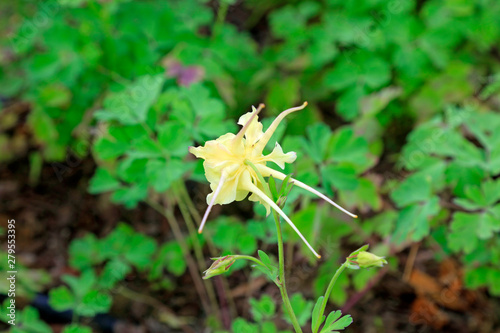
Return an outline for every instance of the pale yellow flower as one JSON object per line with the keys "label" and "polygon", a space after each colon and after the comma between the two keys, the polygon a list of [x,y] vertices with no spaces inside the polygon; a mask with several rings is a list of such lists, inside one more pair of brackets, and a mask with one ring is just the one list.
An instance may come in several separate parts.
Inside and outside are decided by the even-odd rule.
{"label": "pale yellow flower", "polygon": [[[320,257],[284,212],[264,192],[264,185],[260,182],[256,172],[249,164],[252,163],[264,177],[272,176],[282,181],[287,175],[266,166],[266,162],[273,162],[283,169],[285,164],[294,162],[296,158],[296,152],[284,153],[278,142],[270,154],[264,155],[263,150],[279,124],[288,114],[302,109],[307,105],[306,101],[303,105],[285,110],[277,117],[266,131],[262,131],[263,126],[258,120],[257,116],[264,106],[260,104],[258,108],[240,117],[238,124],[243,126],[237,134],[228,133],[215,140],[207,141],[203,147],[190,147],[190,152],[199,158],[203,158],[205,174],[213,192],[207,196],[208,207],[204,215],[199,230],[200,234],[203,229],[213,204],[225,204],[245,199],[250,192],[249,200],[261,202],[266,208],[268,213],[272,207],[294,230],[316,256]],[[305,189],[317,195],[346,213],[353,217],[357,216],[345,210],[318,191],[295,179],[289,179],[295,185]]]}

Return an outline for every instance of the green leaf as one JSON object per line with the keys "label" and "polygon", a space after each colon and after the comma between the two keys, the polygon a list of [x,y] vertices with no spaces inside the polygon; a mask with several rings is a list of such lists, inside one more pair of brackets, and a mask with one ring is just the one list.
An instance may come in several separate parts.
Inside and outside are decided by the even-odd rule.
{"label": "green leaf", "polygon": [[331,143],[331,147],[328,153],[329,159],[336,162],[349,162],[357,165],[364,166],[368,161],[366,157],[368,154],[368,144],[364,138],[355,136],[353,129],[349,127],[343,127],[343,128],[336,130],[333,135]]}
{"label": "green leaf", "polygon": [[[338,311],[334,311],[329,314],[325,322],[324,329],[329,329],[330,326],[342,316],[342,314],[340,310],[336,310]],[[323,333],[323,330],[322,331]]]}
{"label": "green leaf", "polygon": [[307,127],[307,136],[308,140],[303,140],[303,147],[317,164],[321,163],[325,160],[329,142],[331,137],[331,130],[326,124],[322,123],[318,123]]}
{"label": "green leaf", "polygon": [[252,324],[248,322],[242,318],[236,318],[232,323],[231,327],[233,332],[244,333],[259,333],[259,329],[257,325],[256,324]]}
{"label": "green leaf", "polygon": [[119,92],[110,94],[104,101],[104,109],[95,112],[95,117],[99,120],[107,121],[111,120],[115,120],[124,125],[131,125],[145,123],[148,111],[158,97],[165,79],[163,75],[147,75],[139,78],[130,84],[123,90]]}
{"label": "green leaf", "polygon": [[100,256],[104,259],[113,259],[118,257],[124,252],[128,245],[130,239],[134,233],[134,230],[128,225],[123,223],[119,223],[105,238],[101,240],[99,246],[99,250]]}
{"label": "green leaf", "polygon": [[321,333],[330,333],[334,332],[338,330],[342,330],[349,326],[353,321],[352,317],[350,315],[346,315],[340,318],[342,314],[340,310],[336,310],[338,311],[331,312],[328,316],[325,322],[325,324],[322,330],[321,329]]}
{"label": "green leaf", "polygon": [[161,193],[169,189],[174,182],[182,178],[185,173],[191,170],[194,165],[191,163],[184,162],[180,160],[174,159],[169,160],[168,162],[164,159],[155,159],[153,160],[148,160],[146,167],[146,175],[147,175],[149,184],[158,192]]}
{"label": "green leaf", "polygon": [[238,239],[238,244],[237,246],[241,254],[253,254],[257,248],[257,241],[252,235],[248,234],[242,234]]}
{"label": "green leaf", "polygon": [[156,279],[163,279],[164,275],[164,269],[176,276],[180,276],[185,273],[186,267],[186,262],[182,250],[180,246],[177,242],[172,241],[164,244],[161,247],[157,252],[157,256],[152,259],[151,264],[149,271],[149,279],[155,280]]}
{"label": "green leaf", "polygon": [[356,188],[352,191],[341,191],[340,196],[343,202],[345,202],[348,207],[352,207],[355,206],[359,207],[361,211],[369,207],[374,211],[380,210],[382,206],[382,201],[379,195],[378,189],[374,182],[367,178],[357,178],[357,184]]}
{"label": "green leaf", "polygon": [[112,303],[112,298],[107,294],[101,292],[97,290],[90,290],[82,299],[75,309],[76,313],[77,313],[83,316],[94,316],[99,313],[105,313],[109,311]]}
{"label": "green leaf", "polygon": [[[261,332],[272,333],[277,333],[279,332],[278,331],[274,322],[270,321],[266,321],[262,323],[261,328]],[[285,333],[285,332],[282,331],[278,333]]]}
{"label": "green leaf", "polygon": [[476,210],[482,208],[486,208],[492,206],[500,200],[500,181],[487,180],[489,181],[482,182],[479,186],[474,185],[470,185],[465,187],[465,195],[467,199],[458,198],[454,201],[458,204],[469,210]]}
{"label": "green leaf", "polygon": [[92,333],[92,331],[90,327],[80,325],[76,324],[71,324],[73,325],[66,326],[62,332],[63,333]]}
{"label": "green leaf", "polygon": [[169,121],[157,127],[158,135],[158,140],[161,146],[164,150],[169,156],[182,157],[187,156],[189,146],[192,145],[192,140],[190,139],[190,135],[185,127],[181,124],[177,122],[173,121]]}
{"label": "green leaf", "polygon": [[269,188],[271,192],[273,201],[276,202],[278,199],[278,192],[276,187],[276,183],[274,178],[272,175],[268,178],[268,182]]}
{"label": "green leaf", "polygon": [[380,213],[376,215],[372,218],[364,220],[363,221],[362,229],[368,234],[374,233],[379,235],[383,238],[389,236],[395,227],[398,214],[395,210],[385,210]]}
{"label": "green leaf", "polygon": [[381,87],[389,82],[391,74],[391,70],[389,64],[384,60],[365,51],[359,51],[352,54],[352,57],[343,57],[336,66],[325,74],[324,84],[336,90],[340,90],[356,84],[365,85],[368,87],[373,89]]}
{"label": "green leaf", "polygon": [[105,137],[100,137],[94,145],[94,149],[96,153],[99,158],[105,160],[115,158],[120,156],[124,153],[129,149],[130,144],[129,142],[125,142],[109,139]]}
{"label": "green leaf", "polygon": [[258,253],[262,263],[267,267],[265,268],[260,265],[258,265],[252,266],[256,269],[260,271],[266,275],[270,280],[276,283],[276,281],[278,277],[278,268],[274,265],[273,264],[270,259],[266,253],[258,249]]}
{"label": "green leaf", "polygon": [[51,333],[53,332],[49,325],[42,321],[37,310],[31,306],[27,306],[19,313],[17,319],[19,320],[18,325],[21,329],[17,331],[12,330],[12,332],[17,332],[22,333],[26,332],[33,333]]}
{"label": "green leaf", "polygon": [[69,250],[70,258],[70,265],[75,268],[81,271],[92,266],[101,262],[100,253],[97,238],[92,234],[87,234],[82,238],[76,239],[71,242]]}
{"label": "green leaf", "polygon": [[144,200],[147,196],[147,184],[143,184],[139,183],[126,188],[123,188],[116,190],[112,196],[112,201],[118,203],[122,203],[125,207],[130,209],[135,207],[140,201]]}
{"label": "green leaf", "polygon": [[468,213],[458,212],[453,215],[451,226],[451,231],[448,236],[449,247],[455,251],[463,251],[466,253],[470,253],[478,246],[479,240],[483,240],[491,238],[496,232],[500,230],[500,220],[495,216],[487,212],[470,214]]}
{"label": "green leaf", "polygon": [[71,275],[63,275],[62,280],[69,285],[71,290],[77,299],[81,299],[85,294],[92,290],[93,287],[95,286],[96,278],[94,271],[92,269],[88,269],[81,274],[79,278]]}
{"label": "green leaf", "polygon": [[39,106],[35,106],[28,116],[28,122],[34,133],[35,141],[44,146],[44,157],[48,160],[62,160],[65,155],[65,147],[58,142],[61,134],[56,127],[55,120],[50,117],[45,110],[44,110]]}
{"label": "green leaf", "polygon": [[321,168],[321,174],[324,181],[324,185],[327,189],[330,186],[335,188],[339,190],[354,190],[358,187],[359,183],[358,179],[357,179],[355,170],[349,166],[334,165],[330,164]]}
{"label": "green leaf", "polygon": [[361,105],[360,105],[362,98],[366,95],[366,91],[364,87],[360,85],[356,85],[345,90],[339,98],[336,108],[337,113],[341,115],[345,120],[353,120],[357,116],[358,116]]}
{"label": "green leaf", "polygon": [[98,194],[100,193],[112,191],[120,188],[120,182],[107,170],[99,167],[94,175],[90,181],[89,189],[89,193],[94,194]]}
{"label": "green leaf", "polygon": [[156,250],[157,246],[156,242],[152,239],[141,234],[134,234],[129,240],[127,244],[127,250],[124,254],[125,259],[140,270],[142,270],[150,263],[151,257]]}
{"label": "green leaf", "polygon": [[287,197],[293,186],[293,182],[290,181],[292,174],[288,174],[283,180],[280,187],[279,192],[277,196],[279,198],[283,197]]}
{"label": "green leaf", "polygon": [[411,204],[400,211],[396,224],[396,228],[394,232],[394,241],[400,243],[409,238],[414,241],[418,241],[429,234],[430,230],[430,226],[429,222],[430,218],[437,214],[440,208],[439,203],[439,197],[433,197],[428,200],[423,202]]}
{"label": "green leaf", "polygon": [[126,275],[130,273],[132,269],[125,261],[119,258],[115,258],[107,262],[102,271],[98,281],[99,285],[106,289],[110,289],[114,287],[118,282],[123,280],[126,276]]}
{"label": "green leaf", "polygon": [[162,250],[165,254],[163,262],[167,270],[176,276],[180,276],[185,273],[186,267],[186,261],[184,255],[180,246],[177,242],[169,242],[162,247]]}
{"label": "green leaf", "polygon": [[[218,136],[228,131],[228,125],[227,121],[224,121],[225,111],[225,107],[221,100],[210,97],[210,90],[201,84],[193,84],[186,88],[183,88],[182,93],[189,102],[194,114],[195,120],[185,125],[188,126],[194,126],[194,133],[196,141],[202,141],[206,140],[206,137],[213,137]],[[179,120],[186,118],[186,111],[181,111],[181,113],[176,113],[174,119]]]}
{"label": "green leaf", "polygon": [[163,156],[163,152],[159,144],[154,140],[148,136],[144,136],[133,140],[129,151],[128,152],[128,156],[134,159],[153,158]]}
{"label": "green leaf", "polygon": [[258,250],[258,253],[259,257],[264,264],[269,268],[273,266],[270,259],[267,254],[263,251],[262,250]]}
{"label": "green leaf", "polygon": [[430,179],[420,174],[416,174],[409,177],[402,182],[391,194],[392,201],[393,199],[398,207],[404,207],[414,203],[427,200],[431,197],[431,186]]}
{"label": "green leaf", "polygon": [[312,317],[311,328],[313,333],[317,333],[321,324],[322,324],[325,319],[325,316],[323,315],[322,314],[320,318],[321,305],[323,301],[324,297],[325,296],[320,296],[316,302],[312,311]]}
{"label": "green leaf", "polygon": [[146,158],[139,158],[127,157],[121,160],[120,160],[116,168],[116,176],[121,180],[131,183],[143,181],[145,177],[144,172],[148,159]]}
{"label": "green leaf", "polygon": [[271,319],[274,315],[276,311],[276,306],[274,302],[271,297],[267,295],[263,295],[260,300],[257,301],[256,299],[252,298],[250,300],[251,311],[253,316],[254,321],[258,322],[262,322],[264,320]]}
{"label": "green leaf", "polygon": [[[271,30],[274,36],[281,38],[296,38],[299,36],[303,36],[303,31],[305,31],[307,21],[308,17],[315,11],[306,10],[302,11],[298,8],[292,5],[288,5],[280,9],[273,11],[270,16],[270,20]],[[303,3],[304,6],[309,3]]]}
{"label": "green leaf", "polygon": [[74,296],[69,289],[65,286],[60,286],[50,290],[49,295],[49,305],[57,311],[64,311],[75,308],[76,301]]}
{"label": "green leaf", "polygon": [[445,172],[446,182],[452,187],[454,195],[461,197],[465,197],[465,188],[471,184],[480,184],[485,176],[485,172],[482,168],[478,167],[471,167],[458,162],[451,162]]}

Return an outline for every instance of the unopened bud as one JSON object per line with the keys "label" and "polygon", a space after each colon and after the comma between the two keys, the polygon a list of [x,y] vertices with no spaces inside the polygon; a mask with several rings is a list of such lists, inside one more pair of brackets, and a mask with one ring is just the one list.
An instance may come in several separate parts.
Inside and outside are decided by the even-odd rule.
{"label": "unopened bud", "polygon": [[212,259],[216,259],[213,263],[204,273],[203,279],[208,279],[214,276],[216,276],[225,273],[237,259],[233,256],[230,255],[226,256]]}
{"label": "unopened bud", "polygon": [[387,264],[387,261],[383,258],[385,257],[380,257],[369,252],[364,251],[360,251],[355,259],[356,262],[360,268],[381,267],[385,264]]}

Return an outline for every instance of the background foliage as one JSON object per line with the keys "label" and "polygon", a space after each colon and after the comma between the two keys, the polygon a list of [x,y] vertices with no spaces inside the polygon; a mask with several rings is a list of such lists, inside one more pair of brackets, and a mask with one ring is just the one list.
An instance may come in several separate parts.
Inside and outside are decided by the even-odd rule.
{"label": "background foliage", "polygon": [[[69,244],[67,259],[72,273],[48,276],[36,274],[36,265],[22,270],[28,288],[22,292],[28,301],[38,293],[48,293],[48,303],[58,311],[73,310],[73,324],[63,332],[88,332],[86,318],[110,311],[117,291],[130,296],[126,278],[136,274],[148,287],[142,291],[150,302],[156,291],[176,290],[189,275],[195,280],[209,256],[230,253],[254,254],[259,247],[273,254],[275,234],[263,208],[242,203],[240,211],[228,207],[213,215],[203,236],[193,233],[208,192],[201,164],[186,152],[189,147],[237,130],[235,119],[261,101],[268,105],[263,113],[266,118],[307,99],[309,108],[293,116],[277,135],[285,151],[297,151],[298,161],[284,170],[300,180],[317,187],[362,217],[352,222],[295,187],[289,195],[286,209],[301,232],[325,253],[311,284],[295,287],[294,305],[310,314],[312,298],[320,295],[346,249],[368,242],[390,257],[392,274],[398,275],[408,262],[400,256],[417,241],[438,262],[453,256],[463,268],[466,288],[482,288],[489,296],[499,296],[500,262],[500,134],[498,56],[500,2],[492,0],[360,1],[203,1],[50,0],[35,2],[5,2],[1,3],[0,90],[0,159],[5,166],[29,163],[29,182],[34,186],[40,182],[44,168],[51,168],[60,183],[87,159],[96,164],[92,179],[83,179],[90,195],[103,195],[113,204],[139,211],[148,205],[161,212],[170,224],[160,233],[139,232],[124,222],[101,234],[79,233]],[[232,320],[233,332],[278,332],[276,315],[281,312],[272,299],[263,296],[249,300],[252,315]],[[374,270],[340,278],[330,301],[340,307],[353,292],[362,290],[375,274]],[[25,307],[18,319],[22,325],[14,332],[51,332],[33,307]],[[300,247],[299,260],[309,267],[316,265],[294,234],[285,229],[291,254],[295,243]],[[222,328],[215,310],[197,324]],[[207,303],[213,302],[213,284],[205,283]],[[181,327],[183,319],[162,321],[171,327]],[[251,272],[239,262],[233,266]]]}

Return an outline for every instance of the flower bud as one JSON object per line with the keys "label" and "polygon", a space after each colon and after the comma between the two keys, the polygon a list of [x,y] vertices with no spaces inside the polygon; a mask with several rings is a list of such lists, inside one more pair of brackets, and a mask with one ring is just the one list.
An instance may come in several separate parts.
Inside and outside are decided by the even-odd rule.
{"label": "flower bud", "polygon": [[379,267],[383,267],[384,264],[387,264],[387,261],[383,258],[385,257],[380,257],[369,252],[363,251],[362,251],[357,254],[357,256],[355,260],[359,267],[362,268]]}
{"label": "flower bud", "polygon": [[216,276],[225,273],[237,259],[233,257],[235,256],[228,255],[226,256],[212,259],[216,259],[209,268],[204,273],[203,279],[208,279],[214,276]]}

